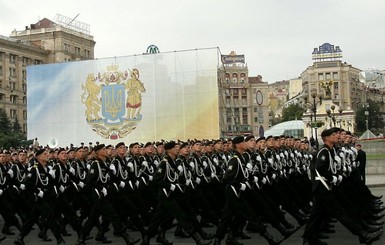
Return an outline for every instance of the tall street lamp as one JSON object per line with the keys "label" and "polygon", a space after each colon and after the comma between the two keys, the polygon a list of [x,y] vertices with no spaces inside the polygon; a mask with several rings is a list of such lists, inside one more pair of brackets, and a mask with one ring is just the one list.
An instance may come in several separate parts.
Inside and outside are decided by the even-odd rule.
{"label": "tall street lamp", "polygon": [[338,109],[340,117],[339,122],[340,126],[339,124],[339,127],[342,128],[342,124],[341,126],[342,122],[342,115],[343,109],[341,108],[339,108],[339,111]]}
{"label": "tall street lamp", "polygon": [[366,120],[365,119],[366,125],[366,131],[370,130],[369,129],[368,124],[369,126],[368,122],[369,110],[368,111],[369,107],[369,104],[366,104],[365,110],[365,114]]}
{"label": "tall street lamp", "polygon": [[319,126],[319,122],[317,122],[317,105],[321,105],[322,103],[322,95],[317,93],[316,89],[311,92],[311,96],[312,100],[311,102],[306,101],[308,100],[308,97],[306,95],[304,98],[306,106],[310,109],[311,113],[310,115],[311,121],[311,127],[314,128],[315,142],[316,149],[318,150],[319,146],[317,131],[317,130]]}
{"label": "tall street lamp", "polygon": [[332,127],[332,123],[334,128],[336,125],[336,119],[334,111],[335,109],[335,105],[331,105],[330,109],[327,109],[326,111],[327,115],[330,119],[330,127]]}

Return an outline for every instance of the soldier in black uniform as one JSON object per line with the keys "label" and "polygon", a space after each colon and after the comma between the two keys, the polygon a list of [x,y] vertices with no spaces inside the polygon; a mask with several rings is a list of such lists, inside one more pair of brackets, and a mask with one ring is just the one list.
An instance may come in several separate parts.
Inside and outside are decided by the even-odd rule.
{"label": "soldier in black uniform", "polygon": [[132,245],[138,242],[141,239],[134,239],[130,237],[125,227],[120,220],[118,215],[107,197],[107,189],[110,183],[109,168],[107,161],[107,151],[104,144],[98,144],[93,149],[97,155],[96,159],[92,162],[85,186],[87,189],[91,200],[92,206],[90,214],[82,229],[80,238],[77,243],[79,245],[84,245],[86,238],[95,224],[97,224],[100,213],[104,219],[108,220],[113,226],[115,234],[120,235],[125,241],[127,245]]}
{"label": "soldier in black uniform", "polygon": [[366,231],[357,223],[352,220],[336,197],[332,187],[337,184],[339,180],[337,176],[337,167],[334,161],[336,155],[333,146],[338,142],[338,135],[335,128],[325,130],[320,134],[325,145],[320,149],[316,157],[315,172],[316,176],[313,185],[314,202],[310,218],[306,225],[303,237],[303,245],[321,244],[325,244],[318,239],[319,229],[325,220],[325,217],[334,217],[339,221],[355,235],[359,236],[360,243],[370,244],[379,238],[383,230],[381,230],[371,233]]}
{"label": "soldier in black uniform", "polygon": [[196,217],[193,217],[191,211],[187,209],[188,207],[180,204],[179,200],[175,197],[182,189],[178,182],[178,177],[179,175],[175,161],[179,151],[179,147],[173,140],[164,145],[166,152],[166,154],[156,170],[154,177],[154,183],[158,188],[158,193],[159,203],[146,234],[143,239],[142,245],[149,245],[150,239],[152,237],[156,234],[160,225],[164,224],[165,221],[169,221],[171,217],[174,217],[185,231],[193,238],[197,245],[207,245],[211,243],[211,241],[202,239],[201,235],[197,231],[197,227],[193,221]]}
{"label": "soldier in black uniform", "polygon": [[57,244],[65,244],[65,243],[61,236],[59,223],[54,218],[54,212],[52,204],[52,199],[55,192],[53,183],[47,168],[48,159],[49,153],[44,149],[40,149],[35,153],[36,161],[30,171],[27,175],[25,180],[25,184],[29,202],[33,205],[31,211],[28,215],[26,222],[22,226],[20,233],[14,242],[17,245],[24,245],[24,238],[31,230],[33,226],[38,220],[39,217],[46,221],[49,227],[57,240]]}
{"label": "soldier in black uniform", "polygon": [[[275,240],[267,231],[265,226],[261,225],[259,217],[247,201],[243,195],[247,187],[246,182],[248,179],[248,173],[246,169],[246,163],[243,154],[246,151],[247,147],[243,136],[237,136],[232,140],[232,144],[235,151],[234,155],[229,161],[222,181],[226,184],[225,190],[227,199],[225,205],[222,218],[221,218],[217,228],[214,245],[220,245],[236,214],[240,215],[250,222],[254,223],[258,228],[258,232],[267,240],[269,244],[279,244],[280,241]],[[229,242],[232,244],[237,244],[233,238]]]}

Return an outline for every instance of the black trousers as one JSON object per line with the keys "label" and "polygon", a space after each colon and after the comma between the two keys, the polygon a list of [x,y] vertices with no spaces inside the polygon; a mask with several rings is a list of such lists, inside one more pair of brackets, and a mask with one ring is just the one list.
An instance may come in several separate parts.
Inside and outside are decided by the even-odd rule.
{"label": "black trousers", "polygon": [[310,217],[306,225],[304,233],[302,238],[312,241],[316,240],[320,231],[320,227],[324,222],[326,218],[330,217],[334,217],[352,233],[355,235],[359,235],[363,232],[363,228],[352,219],[350,217],[340,203],[336,197],[334,191],[329,191],[323,186],[319,186],[315,194],[314,202]]}
{"label": "black trousers", "polygon": [[39,217],[44,221],[42,222],[46,222],[48,226],[51,230],[57,240],[61,239],[60,230],[60,226],[58,222],[54,217],[54,209],[49,200],[43,198],[39,198],[35,201],[33,197],[29,198],[31,204],[33,202],[33,206],[30,213],[28,215],[25,222],[23,224],[20,232],[20,236],[24,238],[24,237],[28,235],[32,228],[34,224],[38,221]]}
{"label": "black trousers", "polygon": [[248,202],[243,196],[244,193],[242,193],[238,196],[236,195],[230,185],[226,185],[225,191],[226,197],[226,201],[222,216],[217,227],[216,236],[219,240],[223,239],[234,218],[240,215],[245,219],[252,222],[258,222],[258,217],[253,208],[249,204]]}

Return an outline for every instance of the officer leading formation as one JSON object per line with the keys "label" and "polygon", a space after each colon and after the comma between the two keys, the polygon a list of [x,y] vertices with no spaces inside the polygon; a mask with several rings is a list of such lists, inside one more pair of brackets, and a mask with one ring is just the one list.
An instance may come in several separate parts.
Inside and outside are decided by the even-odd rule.
{"label": "officer leading formation", "polygon": [[[121,141],[114,146],[100,143],[52,149],[48,147],[37,146],[33,149],[10,149],[0,151],[0,212],[4,221],[0,242],[8,236],[15,236],[13,244],[20,245],[28,244],[28,235],[35,224],[38,231],[38,238],[44,241],[52,241],[47,232],[49,228],[58,244],[65,244],[65,237],[72,235],[68,230],[70,226],[77,237],[77,245],[85,245],[91,238],[106,245],[112,242],[107,235],[110,229],[128,245],[138,244],[149,245],[153,237],[158,244],[173,245],[166,237],[166,233],[176,225],[174,237],[190,238],[198,245],[220,245],[225,241],[226,245],[242,245],[242,240],[251,239],[248,233],[257,233],[271,245],[282,243],[304,225],[303,244],[326,244],[327,233],[334,232],[334,222],[338,221],[359,238],[360,243],[370,244],[380,238],[384,221],[384,207],[380,197],[374,196],[367,187],[362,177],[361,163],[355,146],[355,137],[350,133],[338,128],[324,130],[321,135],[325,144],[318,152],[310,147],[308,141],[287,136],[271,137],[237,136],[230,140],[213,140],[163,141],[142,143],[134,142],[128,145]],[[278,232],[269,233],[268,224]],[[96,234],[91,233],[96,227]],[[18,229],[17,234],[11,229]]]}

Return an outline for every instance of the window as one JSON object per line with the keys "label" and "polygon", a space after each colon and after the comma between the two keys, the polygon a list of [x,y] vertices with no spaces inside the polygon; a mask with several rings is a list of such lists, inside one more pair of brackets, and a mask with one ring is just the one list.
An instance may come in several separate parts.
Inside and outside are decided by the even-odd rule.
{"label": "window", "polygon": [[34,60],[34,64],[37,65],[42,64],[42,61],[40,60]]}
{"label": "window", "polygon": [[326,73],[325,76],[326,80],[330,80],[331,78],[331,74],[330,73]]}
{"label": "window", "polygon": [[9,58],[9,62],[12,64],[15,64],[16,62],[16,55],[10,54]]}
{"label": "window", "polygon": [[27,124],[23,124],[23,132],[26,133],[27,131]]}
{"label": "window", "polygon": [[26,120],[27,118],[27,111],[25,110],[23,110],[23,119]]}
{"label": "window", "polygon": [[14,68],[9,68],[9,76],[13,78],[16,77],[16,69]]}
{"label": "window", "polygon": [[10,98],[10,102],[13,104],[17,104],[17,102],[18,96],[14,95],[11,95]]}
{"label": "window", "polygon": [[14,109],[10,109],[10,117],[11,119],[15,119],[17,115],[16,114],[16,110]]}
{"label": "window", "polygon": [[12,90],[16,90],[16,82],[10,82],[11,91]]}
{"label": "window", "polygon": [[333,78],[334,80],[338,80],[339,79],[338,72],[333,72]]}
{"label": "window", "polygon": [[70,52],[70,45],[66,43],[64,43],[64,51]]}
{"label": "window", "polygon": [[86,49],[84,50],[85,56],[85,57],[89,58],[90,56],[90,51]]}
{"label": "window", "polygon": [[81,50],[80,47],[75,47],[75,53],[76,55],[80,55]]}
{"label": "window", "polygon": [[339,83],[338,82],[334,82],[334,90],[338,90],[339,88]]}
{"label": "window", "polygon": [[324,76],[323,73],[318,73],[318,80],[320,81],[324,80]]}
{"label": "window", "polygon": [[4,100],[5,96],[5,94],[0,93],[0,102],[2,102]]}
{"label": "window", "polygon": [[0,66],[0,76],[3,76],[3,68],[4,67]]}
{"label": "window", "polygon": [[254,122],[257,123],[258,123],[258,117],[254,117]]}
{"label": "window", "polygon": [[23,104],[26,105],[27,103],[27,97],[25,95],[23,98]]}

